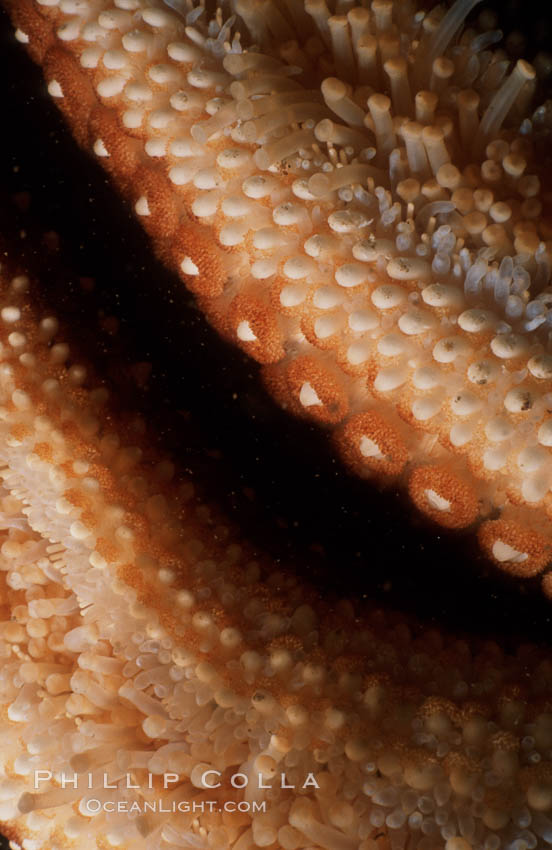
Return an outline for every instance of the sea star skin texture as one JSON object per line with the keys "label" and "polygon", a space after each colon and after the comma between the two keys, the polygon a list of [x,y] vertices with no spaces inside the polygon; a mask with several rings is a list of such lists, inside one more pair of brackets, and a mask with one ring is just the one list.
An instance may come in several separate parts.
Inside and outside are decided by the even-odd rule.
{"label": "sea star skin texture", "polygon": [[[552,845],[552,670],[549,653],[529,644],[508,655],[495,642],[472,643],[421,626],[399,615],[344,602],[331,606],[287,572],[251,559],[246,542],[194,495],[194,489],[166,458],[156,456],[142,421],[131,413],[117,414],[105,386],[98,387],[50,313],[37,314],[28,277],[3,270],[0,279],[0,457],[2,464],[0,571],[3,620],[0,625],[1,776],[0,813],[1,829],[25,850],[77,847],[87,850],[172,850],[179,847],[290,850],[306,847],[327,850],[528,850]],[[107,802],[164,799],[164,813],[84,816],[89,798]],[[172,801],[267,801],[267,812],[166,812]],[[53,778],[34,788],[34,770],[92,778],[92,788],[63,788]],[[278,787],[281,771],[298,789],[311,772],[321,788],[302,791]],[[200,779],[207,768],[222,772],[222,789],[203,789]],[[179,782],[164,791],[159,778],[148,788],[149,775],[178,774]],[[246,792],[231,788],[228,777],[242,772],[251,780]],[[261,782],[275,786],[271,792],[256,787]],[[116,788],[103,789],[104,774]]]}
{"label": "sea star skin texture", "polygon": [[[551,549],[552,420],[548,416],[552,356],[548,351],[551,225],[531,134],[518,132],[534,90],[534,70],[521,59],[510,72],[503,53],[491,50],[497,34],[468,31],[453,42],[473,4],[459,0],[441,21],[438,14],[417,15],[408,3],[375,2],[369,9],[346,3],[329,8],[323,0],[259,6],[240,0],[211,19],[191,2],[6,0],[21,40],[44,69],[48,86],[81,144],[94,152],[134,207],[159,254],[184,280],[213,324],[262,364],[269,389],[285,407],[330,429],[343,460],[359,475],[404,483],[419,510],[448,529],[477,525],[480,544],[494,564],[517,577],[542,575],[545,594],[552,594],[548,567]],[[239,35],[261,47],[241,52]]]}

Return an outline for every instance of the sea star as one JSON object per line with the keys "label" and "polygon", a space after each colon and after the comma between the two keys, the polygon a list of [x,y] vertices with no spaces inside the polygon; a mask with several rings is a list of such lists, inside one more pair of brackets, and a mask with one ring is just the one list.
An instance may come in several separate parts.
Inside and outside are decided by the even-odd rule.
{"label": "sea star", "polygon": [[[351,638],[359,642],[353,648],[362,653],[363,660],[349,657],[345,659],[345,671],[341,661],[332,666],[324,655],[324,662],[330,671],[329,681],[324,687],[324,699],[336,699],[339,704],[347,709],[348,699],[347,692],[350,688],[355,694],[355,673],[366,665],[369,669],[379,665],[379,672],[391,673],[390,691],[384,695],[381,689],[382,677],[370,678],[362,683],[368,692],[375,683],[375,690],[372,690],[366,699],[367,707],[363,709],[364,713],[361,720],[363,733],[367,729],[371,730],[374,722],[379,730],[384,729],[386,733],[382,748],[378,748],[378,740],[371,737],[370,742],[375,751],[374,766],[382,774],[374,787],[367,786],[366,790],[371,801],[367,804],[364,831],[373,827],[375,836],[380,831],[389,833],[388,837],[381,835],[380,844],[386,841],[391,841],[393,847],[403,848],[409,845],[422,848],[435,846],[441,848],[447,840],[447,850],[465,850],[473,844],[481,843],[484,836],[490,847],[508,846],[508,842],[518,850],[525,844],[529,846],[545,846],[550,835],[550,825],[546,817],[538,813],[550,807],[550,798],[547,782],[548,777],[547,766],[535,768],[540,754],[546,763],[548,751],[547,746],[550,720],[549,720],[547,699],[548,687],[548,665],[546,654],[542,655],[535,649],[527,650],[526,654],[521,651],[516,659],[501,657],[500,650],[490,645],[483,649],[473,646],[467,650],[473,657],[478,654],[478,661],[471,666],[469,660],[462,661],[462,653],[466,651],[465,647],[458,646],[447,637],[432,635],[420,638],[416,629],[414,633],[419,643],[410,639],[406,631],[407,626],[401,618],[395,618],[391,615],[374,614],[366,621],[371,632],[369,639],[369,648],[363,643],[365,637],[351,635],[353,628],[349,618],[352,610],[345,604],[337,614],[345,618],[345,627]],[[353,835],[362,817],[354,819],[359,814],[360,803],[354,811],[353,825],[351,821],[351,811],[347,807],[348,792],[339,797],[340,802],[332,807],[328,798],[329,793],[335,794],[335,785],[324,787],[324,793],[315,797],[317,808],[301,807],[301,797],[292,801],[295,808],[291,813],[291,802],[283,792],[275,798],[281,803],[281,807],[273,806],[279,810],[272,815],[276,818],[282,815],[293,819],[291,829],[285,826],[281,827],[282,832],[278,831],[276,839],[280,847],[294,846],[294,842],[301,841],[301,832],[306,836],[302,841],[324,846],[324,840],[329,847],[357,847],[360,840]],[[100,642],[97,648],[100,660],[99,666],[109,671],[104,674],[96,669],[90,669],[91,658],[88,650],[71,643],[72,638],[68,638],[67,646],[64,639],[61,651],[56,655],[55,662],[61,666],[62,670],[48,670],[28,662],[22,674],[32,680],[27,683],[33,685],[33,676],[38,676],[39,684],[45,686],[46,693],[42,694],[36,689],[34,693],[38,695],[44,706],[42,710],[46,716],[50,710],[56,710],[53,706],[56,686],[61,682],[55,675],[67,676],[77,672],[74,683],[70,682],[77,693],[83,681],[79,676],[84,668],[87,685],[94,680],[104,688],[108,690],[119,684],[115,666],[112,662],[124,643],[127,649],[131,642],[125,640],[121,624],[126,622],[127,613],[123,610],[118,610],[116,598],[112,594],[111,581],[113,577],[109,570],[105,580],[110,587],[110,592],[100,599],[109,600],[110,618],[121,615],[117,628],[119,632],[119,644],[113,645],[112,638],[105,642]],[[53,630],[58,635],[51,641],[55,648],[60,649],[59,642],[56,646],[55,639],[59,640],[59,635],[71,631],[73,613],[78,623],[82,622],[76,611],[72,611],[71,607],[77,604],[76,597],[69,592],[72,580],[64,576],[61,585],[59,572],[43,563],[38,565],[38,571],[22,581],[32,581],[34,586],[43,580],[40,575],[40,570],[45,578],[44,585],[46,597],[52,596],[56,599],[70,600],[61,603],[67,605],[68,613],[65,618],[67,622],[62,621],[64,614],[52,614],[51,618],[46,615],[51,612],[47,605],[40,607],[32,604],[30,619],[52,620]],[[261,844],[272,837],[271,829],[274,823],[267,824],[262,822],[256,824],[257,833],[252,837],[246,829],[247,821],[242,824],[234,822],[230,817],[220,827],[220,819],[200,818],[198,823],[192,824],[192,830],[204,837],[201,828],[206,829],[211,846],[217,847],[217,840],[221,847],[225,847],[238,837],[246,848],[251,840]],[[28,602],[33,602],[36,598],[36,586],[29,595],[29,599],[25,599],[25,603],[20,602],[20,597],[16,598],[17,590],[17,583],[20,579],[21,563],[8,566],[7,573],[10,583],[7,590],[9,607],[13,609],[20,605],[18,613],[27,633],[19,640],[21,633],[13,626],[6,629],[6,643],[10,643],[10,637],[14,646],[24,653],[29,645],[35,625],[39,630],[44,627],[42,622],[33,623],[29,629],[24,621],[26,616],[24,608],[29,609]],[[54,809],[56,825],[59,829],[57,836],[52,839],[47,835],[48,823],[35,812],[22,821],[25,825],[31,824],[39,827],[42,833],[41,837],[35,840],[48,842],[48,846],[55,846],[56,839],[63,845],[66,841],[66,833],[71,834],[80,846],[86,847],[88,839],[92,842],[90,846],[94,846],[94,838],[89,839],[85,832],[77,837],[77,831],[83,827],[81,818],[66,817],[68,809]],[[4,503],[6,514],[10,516],[11,532],[11,541],[16,543],[15,549],[17,553],[17,546],[23,546],[25,553],[25,543],[38,540],[37,533],[53,533],[40,528],[40,519],[37,524],[36,516],[44,513],[44,505],[40,498],[37,502],[38,494],[33,493],[34,503],[37,507],[37,512],[31,522],[34,530],[30,529],[29,520],[23,513],[19,513],[17,504],[9,498]],[[190,838],[182,839],[181,832],[187,830],[186,820],[181,821],[176,818],[176,832],[167,827],[168,842],[161,842],[158,831],[162,824],[153,825],[152,832],[146,837],[137,838],[135,847],[148,846],[146,842],[150,841],[152,847],[167,846],[181,846],[176,842],[184,840],[190,842]],[[446,669],[452,660],[454,664],[465,663],[461,675],[472,681],[475,687],[474,691],[480,698],[478,706],[461,701],[464,691],[462,684],[464,679],[455,678],[454,685],[458,686],[456,692],[447,680]],[[447,780],[435,784],[435,776],[432,780],[431,795],[424,794],[418,783],[417,774],[420,764],[424,764],[429,755],[429,763],[435,764],[435,758],[439,764],[436,774],[443,769]],[[71,733],[72,713],[76,705],[78,719],[80,719],[79,711],[87,708],[85,701],[74,697],[68,692],[61,692],[58,707],[62,706],[69,714],[69,718],[64,718],[70,725],[53,727],[54,734],[60,732]],[[466,751],[468,746],[472,746],[469,729],[473,729],[476,740],[478,734],[482,736],[479,748],[477,739],[469,756],[475,758],[476,768],[480,768],[480,772],[475,768],[474,772],[483,777],[483,783],[476,786],[474,778],[468,775],[474,766],[473,762],[466,765],[461,756],[459,773],[454,770],[457,761],[454,751],[463,746]],[[93,725],[80,729],[78,734],[85,737],[91,731],[99,736],[113,734],[113,725],[122,726],[120,720],[126,717],[127,727],[137,720],[137,713],[133,713],[129,723],[131,706],[125,703],[127,713],[123,710],[115,709],[116,717],[108,716],[113,721],[110,731],[100,729]],[[500,694],[496,684],[494,671],[500,671],[500,676],[506,676],[516,689],[528,672],[534,672],[531,687],[535,689],[532,693],[506,689]],[[438,662],[435,666],[439,671],[439,661],[443,672],[444,679],[437,682],[437,692],[440,698],[436,701],[431,699],[422,707],[421,701],[430,693],[435,697],[435,688],[432,679],[436,675],[434,667],[430,672],[423,664],[427,659],[417,657],[420,653],[423,657],[424,651],[433,658],[438,655]],[[496,719],[497,726],[508,732],[513,732],[511,737],[498,735],[499,730],[492,725],[482,725],[479,719],[472,728],[467,719],[471,712],[476,713],[482,711],[487,712],[486,722],[491,716]],[[30,751],[35,752],[35,748],[45,747],[44,752],[48,753],[48,748],[52,743],[48,736],[38,741],[34,740],[37,727],[34,720],[32,704],[30,724],[26,729],[25,742],[29,736],[34,736]],[[108,749],[104,747],[103,753],[89,753],[86,758],[79,760],[80,751],[75,754],[75,764],[67,763],[67,772],[71,772],[75,765],[85,772],[90,762],[86,759],[105,758]],[[267,679],[278,682],[278,676],[284,678],[285,672],[278,673],[278,669],[286,669],[278,667],[278,661],[272,657],[264,660]],[[302,651],[298,643],[292,643],[292,654],[298,666],[293,668],[297,673],[303,675],[304,666],[300,655]],[[20,800],[20,808],[25,809],[36,805],[36,799],[27,795],[21,785],[16,791],[20,790],[24,793]],[[187,666],[193,667],[191,686],[194,694],[200,693],[201,689],[194,677],[198,665],[197,658]],[[190,744],[198,744],[200,749],[204,741],[185,740],[184,744],[178,743],[180,756],[185,755]],[[385,695],[385,711],[389,713],[389,718],[383,721],[379,715],[378,698]],[[522,769],[516,773],[516,758],[502,752],[511,748],[512,752],[518,751],[521,755]],[[328,616],[328,612],[322,607],[318,612],[327,628],[331,626],[337,627],[337,622],[332,623]],[[184,795],[189,788],[187,769],[192,765],[186,763],[183,773],[187,780],[179,787],[178,793]],[[153,753],[160,743],[156,737],[149,746],[147,759],[153,758]],[[247,742],[250,752],[259,756],[260,752],[253,738]],[[151,695],[157,685],[158,693],[153,695],[158,697],[162,690],[163,682],[159,690],[159,683],[156,681],[146,687]],[[218,577],[225,561],[221,560],[218,548],[213,559],[219,569]],[[286,709],[286,718],[283,725],[293,725],[284,697],[281,703]],[[310,754],[308,744],[303,746],[301,751],[306,750],[305,759],[318,758],[319,753]],[[207,581],[201,574],[199,580],[203,591],[214,575],[207,575]],[[15,452],[10,452],[10,468],[19,453],[20,447],[12,446]],[[415,718],[411,729],[409,723],[409,715],[418,708],[420,717]],[[227,731],[228,718],[226,718],[218,730],[222,738]],[[528,724],[520,726],[519,717],[523,711],[527,711]],[[107,831],[100,820],[94,819],[93,828],[98,827],[98,832]],[[417,811],[409,812],[409,808],[414,802],[413,793],[407,794],[415,788]],[[75,740],[77,748],[87,744],[81,738],[71,740],[71,748]],[[32,469],[35,460],[31,460],[30,466],[32,475],[40,476],[41,469]],[[146,833],[151,825],[141,820],[138,825]],[[7,739],[17,746],[11,725]],[[449,759],[443,755],[447,745],[451,747],[453,754]],[[321,831],[313,820],[320,818],[325,827],[325,831]],[[87,439],[87,452],[94,451],[93,439]],[[99,517],[109,516],[98,502]],[[185,707],[185,702],[179,689],[178,694],[178,704]],[[491,790],[496,779],[496,772],[499,776],[498,791]],[[201,529],[197,531],[198,538],[211,536]],[[269,775],[273,776],[275,768],[269,763],[262,765],[269,768]],[[500,826],[508,816],[514,818],[501,830]],[[11,671],[8,670],[8,686],[13,683],[16,687],[19,680],[10,681]],[[355,767],[351,767],[347,777],[357,776]],[[15,547],[7,545],[6,552],[9,558]],[[284,585],[283,577],[278,577],[273,584]],[[299,602],[304,591],[298,590],[295,605]],[[365,846],[371,850],[374,845],[366,837]],[[18,716],[20,704],[12,710],[12,716]],[[287,753],[282,759],[286,758],[293,764],[294,756]],[[408,814],[408,821],[401,828],[401,818]],[[8,785],[5,790],[8,795],[13,793],[14,787]],[[69,450],[71,458],[75,457],[74,446],[70,445]],[[134,845],[127,839],[123,839],[124,845],[132,848]],[[72,536],[69,543],[78,551],[78,547]],[[256,724],[260,718],[253,714],[254,729],[258,728]],[[465,741],[458,740],[460,728],[465,736]],[[23,283],[18,279],[13,290],[18,290]],[[438,834],[431,824],[433,820],[441,830]],[[316,722],[324,719],[320,710],[316,716]],[[32,645],[33,651],[42,644],[36,640]],[[15,695],[8,688],[6,692],[9,700]],[[183,738],[189,733],[191,726],[187,723]],[[117,830],[115,826],[111,838],[116,842]],[[488,687],[495,690],[488,697],[485,692]],[[269,585],[273,596],[278,597],[273,585]],[[443,702],[443,695],[451,696],[450,702]],[[267,642],[267,634],[262,634],[263,647]],[[10,654],[10,660],[18,655],[18,649]],[[18,670],[24,662],[24,658],[18,658]],[[450,799],[444,799],[450,791],[447,785],[453,789]],[[9,298],[6,304],[13,308],[13,298]],[[235,584],[240,587],[242,573],[240,578],[236,577]],[[49,501],[49,515],[55,515]],[[535,696],[542,690],[542,702]],[[526,797],[530,805],[529,809],[524,808]],[[51,797],[51,802],[59,802],[60,798]],[[27,315],[30,319],[31,307],[27,306]],[[369,761],[362,761],[361,765],[371,766]],[[217,657],[214,661],[216,668],[221,659]],[[14,795],[9,803],[13,806],[16,801]],[[115,582],[115,589],[121,590],[121,585]],[[401,789],[404,793],[397,797],[397,789]],[[183,575],[180,580],[190,587]],[[388,823],[384,824],[387,814],[391,816]],[[32,363],[28,357],[21,364]],[[397,747],[399,753],[397,757],[392,747]],[[530,704],[527,708],[524,703],[524,696]],[[472,825],[471,815],[475,816],[476,823]],[[420,833],[417,827],[421,822],[423,829]],[[80,597],[80,601],[87,600],[86,594]],[[54,675],[48,686],[47,680],[50,675]],[[102,661],[102,657],[108,655],[108,662]],[[146,765],[140,778],[143,779],[146,772]],[[32,552],[32,558],[36,557],[40,552]],[[318,604],[310,600],[314,608],[318,608]],[[212,745],[211,740],[205,745],[207,749]],[[444,641],[444,646],[439,650],[440,641]],[[388,627],[383,624],[384,619],[388,619]],[[242,703],[238,707],[240,711],[246,705]],[[152,726],[146,722],[146,727],[152,731]],[[336,770],[337,777],[339,782],[342,777]],[[234,827],[235,832],[223,832]],[[345,838],[339,837],[339,831],[345,834]],[[464,834],[466,839],[459,838],[458,834]],[[433,811],[423,811],[429,807],[433,807]],[[447,815],[446,823],[439,823]],[[71,469],[71,475],[76,474],[77,470]],[[184,639],[190,644],[189,634]],[[251,716],[246,715],[246,719],[251,723]],[[391,802],[391,807],[385,806],[385,802]],[[167,662],[166,668],[175,667]],[[74,374],[72,379],[78,379],[78,374]],[[128,692],[128,687],[123,693],[123,698]],[[350,723],[354,713],[347,718]],[[398,662],[391,661],[398,655]],[[58,762],[56,769],[63,769]],[[129,829],[126,822],[122,829]],[[86,482],[85,490],[92,482]],[[405,738],[401,734],[406,727]],[[333,761],[330,773],[335,769]],[[220,711],[215,722],[222,716]],[[338,756],[343,760],[341,749]],[[348,839],[352,844],[342,843]],[[125,794],[122,788],[117,793]],[[36,753],[41,764],[40,753]],[[448,815],[446,811],[452,811],[453,815]],[[127,671],[132,673],[132,669],[128,666]],[[109,458],[109,467],[112,463],[112,458]],[[67,685],[67,678],[61,684]],[[117,742],[122,743],[123,738],[119,738]],[[523,843],[515,845],[515,840]],[[126,678],[136,679],[135,675]],[[360,626],[359,622],[355,624],[355,628]],[[176,653],[178,659],[182,660],[180,655]],[[428,719],[419,721],[427,715]],[[454,733],[449,724],[456,729]],[[64,531],[68,538],[67,530],[67,526]],[[309,692],[307,701],[312,697]],[[98,592],[98,588],[94,588],[94,593]],[[47,649],[54,651],[51,645]],[[451,674],[452,680],[457,674]],[[314,729],[308,733],[314,735]],[[387,761],[391,752],[391,761]],[[16,334],[21,329],[15,328]],[[28,412],[28,417],[35,415]],[[299,635],[300,640],[304,640],[303,636]],[[114,499],[112,491],[109,496]],[[28,688],[26,694],[33,690]],[[26,765],[25,759],[20,763]],[[93,611],[90,620],[95,616]],[[147,796],[148,788],[144,787]],[[67,574],[72,572],[71,566]],[[160,768],[157,761],[155,767]],[[406,687],[401,686],[407,681]],[[18,530],[19,534],[15,533],[14,529]],[[53,695],[49,689],[54,689]],[[125,756],[119,756],[123,761]],[[287,610],[283,607],[284,615]],[[375,703],[370,702],[374,697]],[[194,749],[193,758],[197,751]],[[138,681],[143,684],[144,679]],[[94,692],[98,699],[98,692]],[[79,725],[75,719],[75,726]],[[346,758],[343,763],[348,764]],[[5,810],[9,810],[8,803]],[[208,573],[212,566],[207,568]],[[136,669],[134,674],[139,675]],[[172,676],[179,675],[173,672]],[[299,734],[298,741],[302,740]],[[351,754],[350,749],[346,756]],[[118,763],[116,768],[121,769]],[[433,773],[430,767],[429,774]],[[70,744],[66,738],[65,743]],[[298,637],[294,632],[293,637]],[[48,717],[45,722],[50,722]],[[195,732],[195,727],[190,731]],[[143,666],[147,668],[147,662]],[[409,687],[413,683],[415,687]],[[519,804],[519,810],[515,808]],[[414,814],[412,820],[410,814]],[[276,820],[277,825],[281,821]],[[194,845],[197,846],[197,838]],[[37,480],[33,478],[33,483]]]}
{"label": "sea star", "polygon": [[[527,111],[534,89],[535,70],[521,59],[510,72],[503,52],[491,49],[500,36],[496,31],[459,31],[476,1],[458,0],[448,12],[418,13],[407,3],[376,2],[369,8],[342,1],[330,9],[323,0],[291,1],[283,6],[238,0],[211,13],[195,2],[59,0],[8,0],[19,38],[44,68],[50,91],[67,117],[79,142],[94,152],[135,207],[159,254],[185,281],[214,325],[265,366],[266,383],[285,407],[331,428],[339,451],[357,474],[404,481],[417,508],[448,529],[478,524],[479,541],[490,558],[505,571],[526,578],[543,572],[550,561],[551,424],[547,388],[552,369],[548,346],[551,231]],[[548,595],[552,581],[546,572],[541,584]]]}
{"label": "sea star", "polygon": [[[2,519],[0,559],[4,621],[0,624],[2,728],[1,818],[16,847],[151,850],[182,847],[225,849],[318,847],[327,850],[459,850],[547,847],[551,842],[552,679],[549,652],[527,645],[510,655],[492,641],[470,643],[422,626],[400,615],[345,601],[332,606],[289,573],[250,557],[247,544],[235,537],[225,518],[212,513],[168,460],[157,456],[142,421],[129,411],[119,414],[64,338],[52,313],[37,314],[29,278],[3,269],[0,283]],[[196,801],[196,810],[172,810],[173,805]],[[219,779],[222,787],[204,787]]]}

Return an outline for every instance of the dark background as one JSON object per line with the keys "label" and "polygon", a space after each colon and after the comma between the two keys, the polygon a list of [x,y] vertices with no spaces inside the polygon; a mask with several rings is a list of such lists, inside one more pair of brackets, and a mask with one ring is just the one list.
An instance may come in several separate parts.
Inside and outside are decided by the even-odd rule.
{"label": "dark background", "polygon": [[[498,574],[478,553],[472,533],[449,533],[424,523],[404,497],[394,490],[378,492],[369,484],[350,477],[335,458],[323,433],[285,416],[262,390],[256,366],[220,340],[207,324],[184,289],[154,258],[147,240],[128,209],[115,194],[101,168],[75,146],[47,93],[40,73],[14,39],[6,16],[0,11],[0,76],[3,100],[0,133],[0,236],[12,247],[18,245],[59,316],[64,318],[85,354],[95,362],[99,374],[110,374],[124,399],[132,362],[152,362],[153,371],[140,403],[164,447],[173,453],[191,474],[209,482],[206,495],[216,499],[256,545],[284,565],[300,572],[324,594],[368,598],[413,614],[436,625],[477,636],[489,636],[511,647],[524,637],[549,644],[551,608],[540,596],[537,581],[523,584]],[[536,3],[501,4],[501,24],[506,35],[516,27],[525,31],[525,52],[530,58],[551,39],[551,28]],[[120,327],[116,339],[100,329],[108,316],[117,318]],[[79,278],[95,278],[95,287],[89,291]]]}

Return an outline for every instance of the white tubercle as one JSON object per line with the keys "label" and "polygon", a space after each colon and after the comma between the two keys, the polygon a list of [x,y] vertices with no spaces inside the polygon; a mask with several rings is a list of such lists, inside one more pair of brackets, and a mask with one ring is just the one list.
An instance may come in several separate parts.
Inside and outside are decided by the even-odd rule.
{"label": "white tubercle", "polygon": [[412,413],[415,418],[420,421],[427,421],[437,414],[442,405],[442,396],[437,392],[436,394],[415,400],[411,406]]}
{"label": "white tubercle", "polygon": [[313,303],[316,308],[325,310],[332,309],[343,302],[343,291],[335,285],[324,285],[316,288],[313,298]]}
{"label": "white tubercle", "polygon": [[135,205],[135,209],[136,213],[140,216],[148,216],[151,214],[146,196],[141,196],[137,201]]}
{"label": "white tubercle", "polygon": [[487,437],[491,442],[498,443],[502,442],[510,438],[514,433],[514,427],[509,420],[504,416],[497,416],[485,424],[485,433]]}
{"label": "white tubercle", "polygon": [[407,347],[408,344],[403,335],[392,332],[386,334],[380,338],[377,343],[377,349],[380,354],[390,357],[395,357],[403,354]]}
{"label": "white tubercle", "polygon": [[349,288],[359,286],[366,282],[367,278],[367,269],[362,265],[355,263],[347,263],[337,268],[335,274],[336,283],[345,288]]}
{"label": "white tubercle", "polygon": [[548,447],[552,446],[552,419],[546,419],[539,428],[538,433],[538,439],[540,444]]}
{"label": "white tubercle", "polygon": [[534,394],[528,389],[522,387],[518,387],[507,392],[504,402],[504,406],[507,411],[514,414],[525,413],[531,410],[535,401]]}
{"label": "white tubercle", "polygon": [[48,83],[47,90],[51,97],[56,98],[63,98],[64,96],[60,83],[54,79]]}
{"label": "white tubercle", "polygon": [[407,292],[399,285],[387,284],[378,287],[371,293],[371,300],[376,307],[381,310],[391,309],[398,306],[405,301]]}
{"label": "white tubercle", "polygon": [[99,95],[104,98],[112,98],[122,93],[127,81],[127,77],[121,74],[119,75],[116,74],[112,76],[105,78],[98,83],[96,88]]}
{"label": "white tubercle", "polygon": [[181,268],[184,274],[195,276],[199,275],[199,268],[188,255],[181,262]]}
{"label": "white tubercle", "polygon": [[416,335],[424,332],[431,328],[435,321],[433,315],[427,311],[420,309],[411,308],[400,316],[398,321],[398,325],[402,332],[408,335]]}
{"label": "white tubercle", "polygon": [[423,366],[416,370],[413,375],[413,384],[418,389],[424,391],[432,389],[440,384],[441,380],[441,376],[439,370],[433,366]]}
{"label": "white tubercle", "polygon": [[242,320],[238,325],[236,333],[239,339],[246,342],[253,342],[257,340],[257,337],[252,330],[250,324],[246,320]]}
{"label": "white tubercle", "polygon": [[529,346],[527,340],[522,335],[511,333],[496,335],[491,342],[491,350],[496,356],[502,359],[510,359],[521,356],[527,351]]}
{"label": "white tubercle", "polygon": [[493,556],[501,563],[508,562],[519,564],[527,560],[528,556],[527,553],[521,552],[500,539],[495,541],[492,547]]}
{"label": "white tubercle", "polygon": [[483,462],[486,469],[490,471],[497,471],[503,468],[507,461],[508,457],[508,449],[503,446],[494,446],[485,449],[483,456]]}
{"label": "white tubercle", "polygon": [[386,268],[387,274],[391,277],[398,280],[411,280],[424,279],[431,276],[431,269],[428,263],[421,259],[413,257],[397,257],[389,261]]}
{"label": "white tubercle", "polygon": [[300,403],[305,407],[320,406],[322,402],[317,393],[310,382],[305,382],[301,388],[299,396]]}
{"label": "white tubercle", "polygon": [[375,311],[368,309],[363,309],[361,310],[356,310],[350,313],[348,320],[349,327],[354,331],[360,333],[372,330],[378,326],[379,320],[377,313]]}
{"label": "white tubercle", "polygon": [[109,152],[106,147],[104,141],[99,138],[94,142],[93,148],[94,152],[97,156],[102,158],[110,156]]}
{"label": "white tubercle", "polygon": [[290,308],[296,307],[304,301],[308,290],[303,284],[288,284],[281,289],[280,296],[280,302],[283,307]]}
{"label": "white tubercle", "polygon": [[365,362],[369,357],[371,353],[371,347],[369,342],[359,341],[352,343],[348,348],[346,354],[348,362],[354,366],[358,366]]}
{"label": "white tubercle", "polygon": [[438,341],[433,349],[433,358],[440,363],[452,363],[459,357],[465,354],[469,351],[469,346],[466,340],[461,337],[446,337]]}
{"label": "white tubercle", "polygon": [[461,329],[469,333],[481,333],[492,329],[495,325],[496,321],[493,314],[484,310],[476,308],[472,308],[461,313],[458,319],[458,323]]}
{"label": "white tubercle", "polygon": [[385,457],[376,442],[364,435],[361,438],[359,446],[361,454],[365,457],[381,460]]}
{"label": "white tubercle", "polygon": [[374,382],[375,389],[380,392],[389,392],[394,390],[403,385],[407,379],[408,373],[404,366],[391,366],[380,369]]}
{"label": "white tubercle", "polygon": [[315,265],[312,260],[305,256],[299,255],[300,256],[291,257],[284,263],[283,272],[286,277],[292,280],[297,280],[302,279],[310,275],[315,270]]}
{"label": "white tubercle", "polygon": [[427,501],[431,508],[441,512],[449,512],[451,509],[451,502],[432,489],[426,489],[425,494]]}

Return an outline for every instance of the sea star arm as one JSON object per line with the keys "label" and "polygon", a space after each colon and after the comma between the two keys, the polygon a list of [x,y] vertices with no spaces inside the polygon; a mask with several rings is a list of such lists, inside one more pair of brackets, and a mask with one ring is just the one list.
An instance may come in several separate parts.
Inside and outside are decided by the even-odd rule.
{"label": "sea star arm", "polygon": [[[0,279],[0,598],[3,616],[0,625],[0,818],[3,830],[24,850],[78,848],[85,850],[172,850],[183,847],[242,850],[313,847],[332,850],[469,850],[549,846],[552,841],[552,680],[549,653],[529,645],[510,655],[493,642],[478,644],[423,626],[402,616],[346,601],[331,604],[289,572],[252,553],[224,518],[203,502],[169,459],[157,454],[142,421],[131,410],[119,411],[106,386],[96,386],[92,369],[80,361],[77,348],[51,312],[38,312],[36,292],[26,274],[12,274],[4,264]],[[177,807],[195,802],[196,811]]]}
{"label": "sea star arm", "polygon": [[[520,59],[511,71],[501,52],[484,50],[495,37],[468,30],[453,40],[474,3],[458,1],[448,15],[414,13],[409,4],[376,3],[372,10],[354,6],[342,15],[322,2],[290,3],[280,10],[274,3],[236,2],[227,17],[219,9],[211,19],[202,6],[133,0],[66,2],[8,2],[21,39],[43,66],[50,91],[69,120],[77,139],[97,156],[134,207],[159,254],[195,294],[211,322],[263,365],[267,385],[282,405],[331,429],[340,454],[357,474],[405,483],[417,507],[442,526],[459,528],[477,524],[480,543],[497,566],[521,578],[542,574],[551,560],[551,422],[548,411],[552,362],[549,350],[551,228],[530,120],[524,121],[536,80],[533,68]],[[542,586],[549,595],[551,580],[545,573]],[[293,31],[301,19],[304,36]]]}

